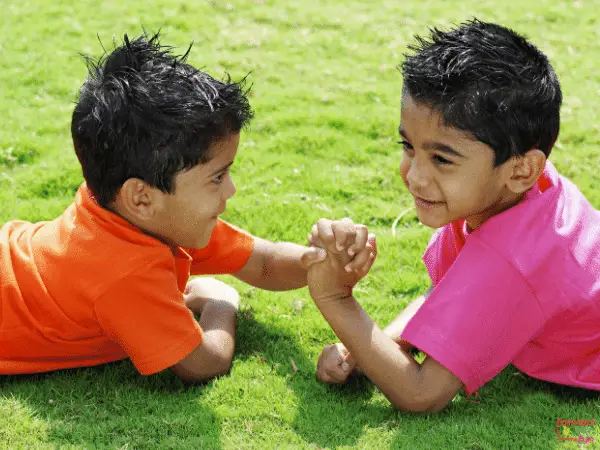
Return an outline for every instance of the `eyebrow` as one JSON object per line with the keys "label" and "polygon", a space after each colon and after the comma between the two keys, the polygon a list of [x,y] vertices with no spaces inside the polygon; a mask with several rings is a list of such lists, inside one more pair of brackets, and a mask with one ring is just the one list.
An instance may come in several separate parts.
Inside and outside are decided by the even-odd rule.
{"label": "eyebrow", "polygon": [[[453,148],[445,144],[438,142],[432,142],[428,141],[423,144],[423,149],[430,151],[438,151],[443,153],[449,155],[461,158],[466,158],[466,156],[462,154]],[[410,141],[401,125],[398,129],[400,136],[408,141]]]}
{"label": "eyebrow", "polygon": [[222,172],[230,167],[233,163],[233,161],[231,161],[231,162],[225,165],[218,169],[207,177],[212,177],[217,174],[221,172]]}

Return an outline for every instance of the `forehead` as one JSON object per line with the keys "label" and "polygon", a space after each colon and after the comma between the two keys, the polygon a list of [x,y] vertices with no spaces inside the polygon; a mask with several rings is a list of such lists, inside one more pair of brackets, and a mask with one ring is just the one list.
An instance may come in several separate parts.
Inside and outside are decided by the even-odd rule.
{"label": "forehead", "polygon": [[453,137],[473,140],[468,134],[458,128],[446,126],[443,115],[436,109],[431,107],[424,103],[415,101],[409,94],[402,95],[401,112],[401,129],[408,129],[409,133],[411,128],[416,131],[447,135]]}
{"label": "forehead", "polygon": [[447,146],[457,151],[467,158],[475,158],[494,159],[494,151],[486,144],[473,137],[470,133],[445,124],[443,116],[439,111],[423,103],[415,101],[408,94],[404,94],[402,98],[401,111],[401,121],[399,130],[404,137],[409,140],[412,145],[422,147],[433,148],[443,146]]}
{"label": "forehead", "polygon": [[239,142],[239,133],[231,135],[217,141],[210,146],[208,150],[210,156],[210,160],[204,163],[200,163],[186,171],[182,172],[177,175],[178,181],[183,183],[187,181],[197,180],[199,178],[205,178],[210,176],[220,169],[233,162],[237,153]]}

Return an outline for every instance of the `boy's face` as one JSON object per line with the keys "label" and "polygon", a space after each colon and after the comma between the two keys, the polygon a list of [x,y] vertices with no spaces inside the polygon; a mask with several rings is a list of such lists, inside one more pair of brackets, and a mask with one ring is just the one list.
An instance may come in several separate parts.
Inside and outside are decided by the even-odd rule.
{"label": "boy's face", "polygon": [[510,164],[506,163],[494,168],[494,152],[490,147],[458,129],[444,126],[441,114],[425,105],[414,101],[407,92],[402,98],[400,133],[404,149],[400,169],[403,181],[414,199],[418,218],[423,224],[437,229],[457,219],[466,219],[470,229],[475,229],[490,217],[505,209],[515,202],[514,195],[505,185],[511,174]]}
{"label": "boy's face", "polygon": [[164,193],[136,179],[130,179],[122,186],[114,206],[116,212],[132,223],[171,247],[202,248],[207,245],[217,221],[217,217],[225,211],[227,200],[235,194],[236,189],[228,170],[233,163],[238,149],[240,134],[236,133],[228,136],[214,143],[209,150],[213,159],[204,164],[199,164],[186,171],[178,173],[175,177],[175,190],[173,194]]}
{"label": "boy's face", "polygon": [[238,149],[240,134],[236,133],[214,143],[209,150],[212,156],[211,160],[204,164],[200,164],[184,172],[177,174],[175,178],[175,194],[163,194],[164,198],[163,208],[157,218],[162,222],[162,235],[169,243],[186,248],[203,248],[208,244],[213,230],[217,222],[217,217],[225,211],[227,200],[235,194],[236,189],[230,174],[230,167],[233,163]]}

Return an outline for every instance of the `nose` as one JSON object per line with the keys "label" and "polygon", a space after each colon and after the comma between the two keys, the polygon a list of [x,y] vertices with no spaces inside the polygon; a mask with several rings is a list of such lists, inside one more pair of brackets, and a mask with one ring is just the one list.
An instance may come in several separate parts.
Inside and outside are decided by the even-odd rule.
{"label": "nose", "polygon": [[408,183],[411,187],[417,187],[419,188],[428,186],[430,181],[429,175],[423,165],[419,165],[416,158],[412,158],[409,163],[408,168],[406,175],[406,179]]}
{"label": "nose", "polygon": [[227,187],[225,191],[225,198],[228,199],[234,196],[237,190],[234,182],[231,176],[228,177],[228,183]]}

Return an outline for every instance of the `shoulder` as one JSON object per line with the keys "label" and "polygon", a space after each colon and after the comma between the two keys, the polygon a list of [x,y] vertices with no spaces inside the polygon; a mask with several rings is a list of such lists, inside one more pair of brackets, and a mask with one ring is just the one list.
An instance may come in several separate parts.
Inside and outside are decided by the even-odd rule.
{"label": "shoulder", "polygon": [[557,248],[565,249],[570,247],[572,242],[582,237],[579,231],[583,227],[589,228],[590,222],[597,222],[599,215],[573,183],[559,174],[548,160],[546,168],[537,183],[526,195],[520,203],[491,218],[471,235],[482,240],[511,259],[517,256],[536,254],[536,259],[540,261],[540,256]]}
{"label": "shoulder", "polygon": [[460,220],[450,223],[435,231],[422,258],[426,266],[433,285],[437,284],[453,264],[465,244],[465,237],[463,232],[464,220]]}
{"label": "shoulder", "polygon": [[246,231],[220,219],[218,219],[217,223],[211,235],[208,245],[201,249],[186,249],[193,259],[193,265],[192,270],[195,274],[204,273],[231,273],[239,270],[248,259],[252,253],[255,245],[255,237]]}

